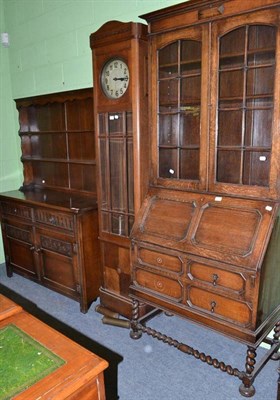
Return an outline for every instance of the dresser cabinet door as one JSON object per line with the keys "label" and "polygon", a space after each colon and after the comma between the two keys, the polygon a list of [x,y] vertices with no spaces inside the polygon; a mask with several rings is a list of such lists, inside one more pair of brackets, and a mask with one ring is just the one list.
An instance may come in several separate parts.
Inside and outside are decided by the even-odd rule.
{"label": "dresser cabinet door", "polygon": [[40,268],[41,280],[44,285],[78,300],[81,289],[79,282],[77,263],[77,246],[74,237],[60,234],[51,230],[37,229],[37,239],[38,252],[40,256]]}
{"label": "dresser cabinet door", "polygon": [[14,270],[33,279],[38,279],[38,271],[36,265],[36,258],[32,225],[14,221],[8,219],[3,221],[2,225],[2,229],[5,252],[7,269],[8,275],[11,276]]}

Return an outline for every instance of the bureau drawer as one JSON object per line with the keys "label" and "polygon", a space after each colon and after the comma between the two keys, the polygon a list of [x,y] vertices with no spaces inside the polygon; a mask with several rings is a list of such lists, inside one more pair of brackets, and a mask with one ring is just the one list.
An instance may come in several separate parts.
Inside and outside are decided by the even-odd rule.
{"label": "bureau drawer", "polygon": [[195,308],[206,312],[212,314],[213,316],[220,317],[231,322],[233,322],[243,326],[248,326],[251,322],[251,317],[252,311],[248,304],[230,299],[220,295],[195,287],[191,286],[188,289],[188,299],[187,303],[191,308]]}
{"label": "bureau drawer", "polygon": [[181,302],[183,294],[183,289],[181,284],[176,280],[171,279],[167,277],[159,275],[155,273],[149,271],[145,271],[141,269],[136,269],[134,277],[134,284],[143,288],[150,290],[154,292],[158,295],[159,294],[171,298],[177,302]]}
{"label": "bureau drawer", "polygon": [[182,262],[180,258],[179,257],[166,254],[155,251],[149,250],[144,248],[140,248],[138,252],[138,257],[140,262],[172,271],[177,272],[181,272],[182,270]]}
{"label": "bureau drawer", "polygon": [[35,209],[35,220],[38,222],[52,226],[61,228],[69,231],[73,231],[74,227],[74,220],[73,215],[69,214],[55,212],[51,210],[39,209]]}
{"label": "bureau drawer", "polygon": [[209,284],[214,288],[220,288],[232,290],[240,294],[245,291],[246,283],[246,279],[244,275],[240,272],[236,272],[225,270],[212,266],[207,265],[201,262],[191,261],[188,265],[188,276],[192,281],[196,280],[204,283]]}
{"label": "bureau drawer", "polygon": [[26,219],[31,220],[32,218],[32,208],[27,206],[22,205],[17,203],[11,203],[4,202],[0,203],[2,204],[3,215],[10,215]]}

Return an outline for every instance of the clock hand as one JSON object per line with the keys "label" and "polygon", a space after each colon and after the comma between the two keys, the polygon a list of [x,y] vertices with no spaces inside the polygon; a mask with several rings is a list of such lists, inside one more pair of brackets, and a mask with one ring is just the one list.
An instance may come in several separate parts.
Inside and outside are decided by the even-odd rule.
{"label": "clock hand", "polygon": [[128,79],[128,77],[118,78],[116,77],[112,79],[115,81],[119,80],[122,81],[127,81]]}

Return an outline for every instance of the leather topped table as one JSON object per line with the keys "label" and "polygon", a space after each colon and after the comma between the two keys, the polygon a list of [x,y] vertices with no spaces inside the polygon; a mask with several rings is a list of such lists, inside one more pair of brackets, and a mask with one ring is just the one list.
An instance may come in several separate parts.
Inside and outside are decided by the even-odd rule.
{"label": "leather topped table", "polygon": [[[1,355],[7,354],[7,346],[11,345],[12,361],[7,365],[14,368],[12,375],[14,384],[17,371],[20,354],[15,353],[15,340],[5,341],[5,334],[9,330],[12,334],[17,335],[29,345],[33,343],[33,346],[39,357],[45,354],[48,362],[52,361],[57,362],[57,365],[50,367],[46,366],[46,370],[51,372],[44,375],[40,374],[39,379],[33,378],[33,383],[26,383],[25,388],[22,385],[15,389],[9,387],[6,394],[0,394],[0,399],[6,400],[10,399],[19,400],[33,400],[37,399],[60,400],[64,399],[71,400],[105,400],[105,393],[103,372],[108,366],[107,362],[79,345],[68,338],[26,312],[21,310],[1,296],[1,303],[0,315],[4,315],[4,303],[7,310],[7,316],[0,321],[0,341],[3,340],[0,344],[0,364],[3,365],[3,358],[1,362]],[[0,387],[7,383],[2,379],[7,379],[0,375]],[[33,360],[30,369],[34,368]],[[25,358],[24,363],[28,362]],[[29,371],[28,367],[25,371]],[[12,315],[10,313],[14,311]]]}

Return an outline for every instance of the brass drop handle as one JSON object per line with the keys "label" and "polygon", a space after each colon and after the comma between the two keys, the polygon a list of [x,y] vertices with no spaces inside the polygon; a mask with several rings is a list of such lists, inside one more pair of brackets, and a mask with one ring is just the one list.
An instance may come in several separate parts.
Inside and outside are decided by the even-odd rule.
{"label": "brass drop handle", "polygon": [[217,282],[219,278],[218,274],[213,274],[212,279],[213,277],[213,281],[212,282],[215,287],[217,284]]}
{"label": "brass drop handle", "polygon": [[217,305],[215,301],[212,301],[211,304],[211,313],[214,313],[216,305]]}

